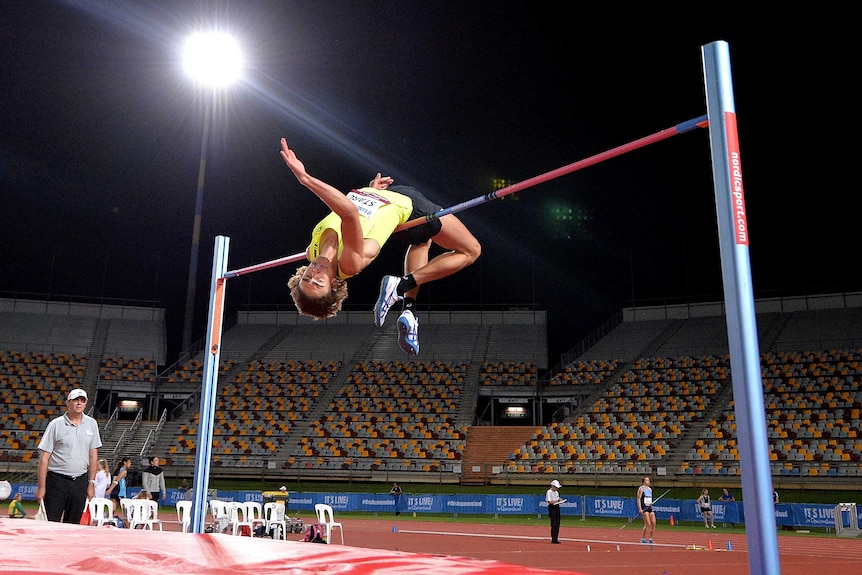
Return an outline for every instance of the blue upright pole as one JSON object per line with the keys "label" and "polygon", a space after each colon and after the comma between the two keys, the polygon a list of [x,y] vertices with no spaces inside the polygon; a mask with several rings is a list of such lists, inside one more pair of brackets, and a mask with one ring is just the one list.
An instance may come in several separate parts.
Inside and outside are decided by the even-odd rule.
{"label": "blue upright pole", "polygon": [[190,531],[194,533],[204,533],[208,502],[207,498],[211,461],[214,416],[217,394],[220,349],[223,329],[222,325],[224,308],[224,298],[226,286],[224,275],[226,271],[229,248],[229,237],[217,236],[215,242],[207,333],[206,340],[208,347],[205,351],[195,465]]}
{"label": "blue upright pole", "polygon": [[749,255],[749,230],[746,217],[740,153],[730,67],[729,49],[726,42],[718,41],[702,47],[705,84],[726,312],[726,317],[744,501],[750,572],[765,575],[778,575],[780,571],[766,420]]}

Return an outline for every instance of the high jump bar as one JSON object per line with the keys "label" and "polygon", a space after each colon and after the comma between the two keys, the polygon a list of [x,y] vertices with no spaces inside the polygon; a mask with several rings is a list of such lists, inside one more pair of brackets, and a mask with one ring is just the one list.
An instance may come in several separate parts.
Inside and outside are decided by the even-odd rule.
{"label": "high jump bar", "polygon": [[[545,173],[472,199],[407,222],[395,228],[395,232],[408,229],[447,215],[463,211],[480,204],[485,203],[568,174],[679,134],[709,126],[707,114],[697,118],[684,122],[642,138]],[[306,252],[296,254],[227,272],[222,277],[230,278],[298,261],[306,257]]]}

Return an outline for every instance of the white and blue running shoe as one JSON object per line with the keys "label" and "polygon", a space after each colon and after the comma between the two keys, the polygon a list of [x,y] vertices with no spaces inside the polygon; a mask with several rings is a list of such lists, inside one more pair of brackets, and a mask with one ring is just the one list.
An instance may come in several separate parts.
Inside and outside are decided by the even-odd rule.
{"label": "white and blue running shoe", "polygon": [[398,343],[401,349],[410,356],[415,356],[419,354],[418,327],[419,323],[412,311],[408,309],[402,312],[397,321],[398,333]]}
{"label": "white and blue running shoe", "polygon": [[383,327],[385,318],[391,306],[404,298],[397,293],[397,287],[400,282],[400,277],[387,275],[383,277],[378,298],[373,308],[376,327]]}

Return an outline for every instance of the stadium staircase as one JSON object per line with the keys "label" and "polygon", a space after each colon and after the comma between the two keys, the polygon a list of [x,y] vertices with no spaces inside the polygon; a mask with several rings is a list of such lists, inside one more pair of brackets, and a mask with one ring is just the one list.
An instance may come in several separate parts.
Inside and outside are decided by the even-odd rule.
{"label": "stadium staircase", "polygon": [[[108,459],[117,446],[118,442],[123,438],[123,444],[117,452],[116,457],[130,456],[135,464],[139,463],[139,458],[150,454],[142,453],[147,439],[151,432],[158,427],[158,422],[148,421],[137,421],[121,420],[116,422],[109,437],[103,437],[103,446],[100,450]],[[118,461],[109,461],[110,466],[114,467]],[[164,457],[160,452],[154,454]]]}
{"label": "stadium staircase", "polygon": [[709,427],[710,421],[718,419],[724,409],[733,398],[732,384],[729,379],[722,389],[714,399],[709,409],[699,421],[693,424],[687,429],[680,442],[660,465],[664,466],[669,474],[676,474],[694,447],[697,440],[704,437],[704,433]]}
{"label": "stadium staircase", "polygon": [[462,458],[461,485],[486,485],[493,472],[493,467],[504,467],[508,461],[510,455],[519,447],[535,436],[536,428],[531,426],[525,427],[495,426],[473,426],[468,430],[466,447]]}
{"label": "stadium staircase", "polygon": [[[476,409],[478,401],[478,391],[482,369],[484,361],[474,361],[469,363],[468,372],[465,378],[465,385],[462,392],[457,420],[459,425],[471,425],[475,419]],[[483,358],[487,357],[491,336],[491,329],[487,326],[482,326],[477,332],[477,339],[474,346],[474,357],[478,357]]]}
{"label": "stadium staircase", "polygon": [[95,394],[99,381],[101,370],[102,359],[107,342],[108,330],[108,320],[97,320],[93,340],[89,349],[87,366],[84,375],[83,386],[95,399]]}
{"label": "stadium staircase", "polygon": [[312,409],[296,426],[285,439],[283,446],[276,458],[281,465],[292,455],[300,455],[300,442],[303,437],[310,432],[313,423],[322,419],[341,390],[347,383],[355,365],[367,361],[372,361],[376,356],[378,350],[383,349],[385,345],[391,346],[391,339],[388,333],[381,330],[374,330],[359,346],[352,357],[344,363],[333,379],[323,390],[318,401]]}

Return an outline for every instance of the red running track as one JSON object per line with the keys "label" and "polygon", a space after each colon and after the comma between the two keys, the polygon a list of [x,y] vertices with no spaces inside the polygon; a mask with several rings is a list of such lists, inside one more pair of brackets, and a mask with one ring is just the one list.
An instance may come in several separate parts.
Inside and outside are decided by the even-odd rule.
{"label": "red running track", "polygon": [[[345,541],[351,545],[466,556],[501,561],[514,564],[595,575],[702,575],[706,574],[748,575],[750,571],[745,534],[729,534],[720,529],[660,526],[655,536],[656,545],[640,545],[641,530],[635,526],[618,529],[562,526],[561,545],[550,545],[548,525],[522,526],[460,523],[455,519],[447,523],[361,521],[351,522]],[[836,537],[805,537],[779,534],[779,557],[782,575],[809,575],[813,573],[858,573],[862,562],[862,539],[840,539]],[[399,533],[390,533],[394,523]]]}

